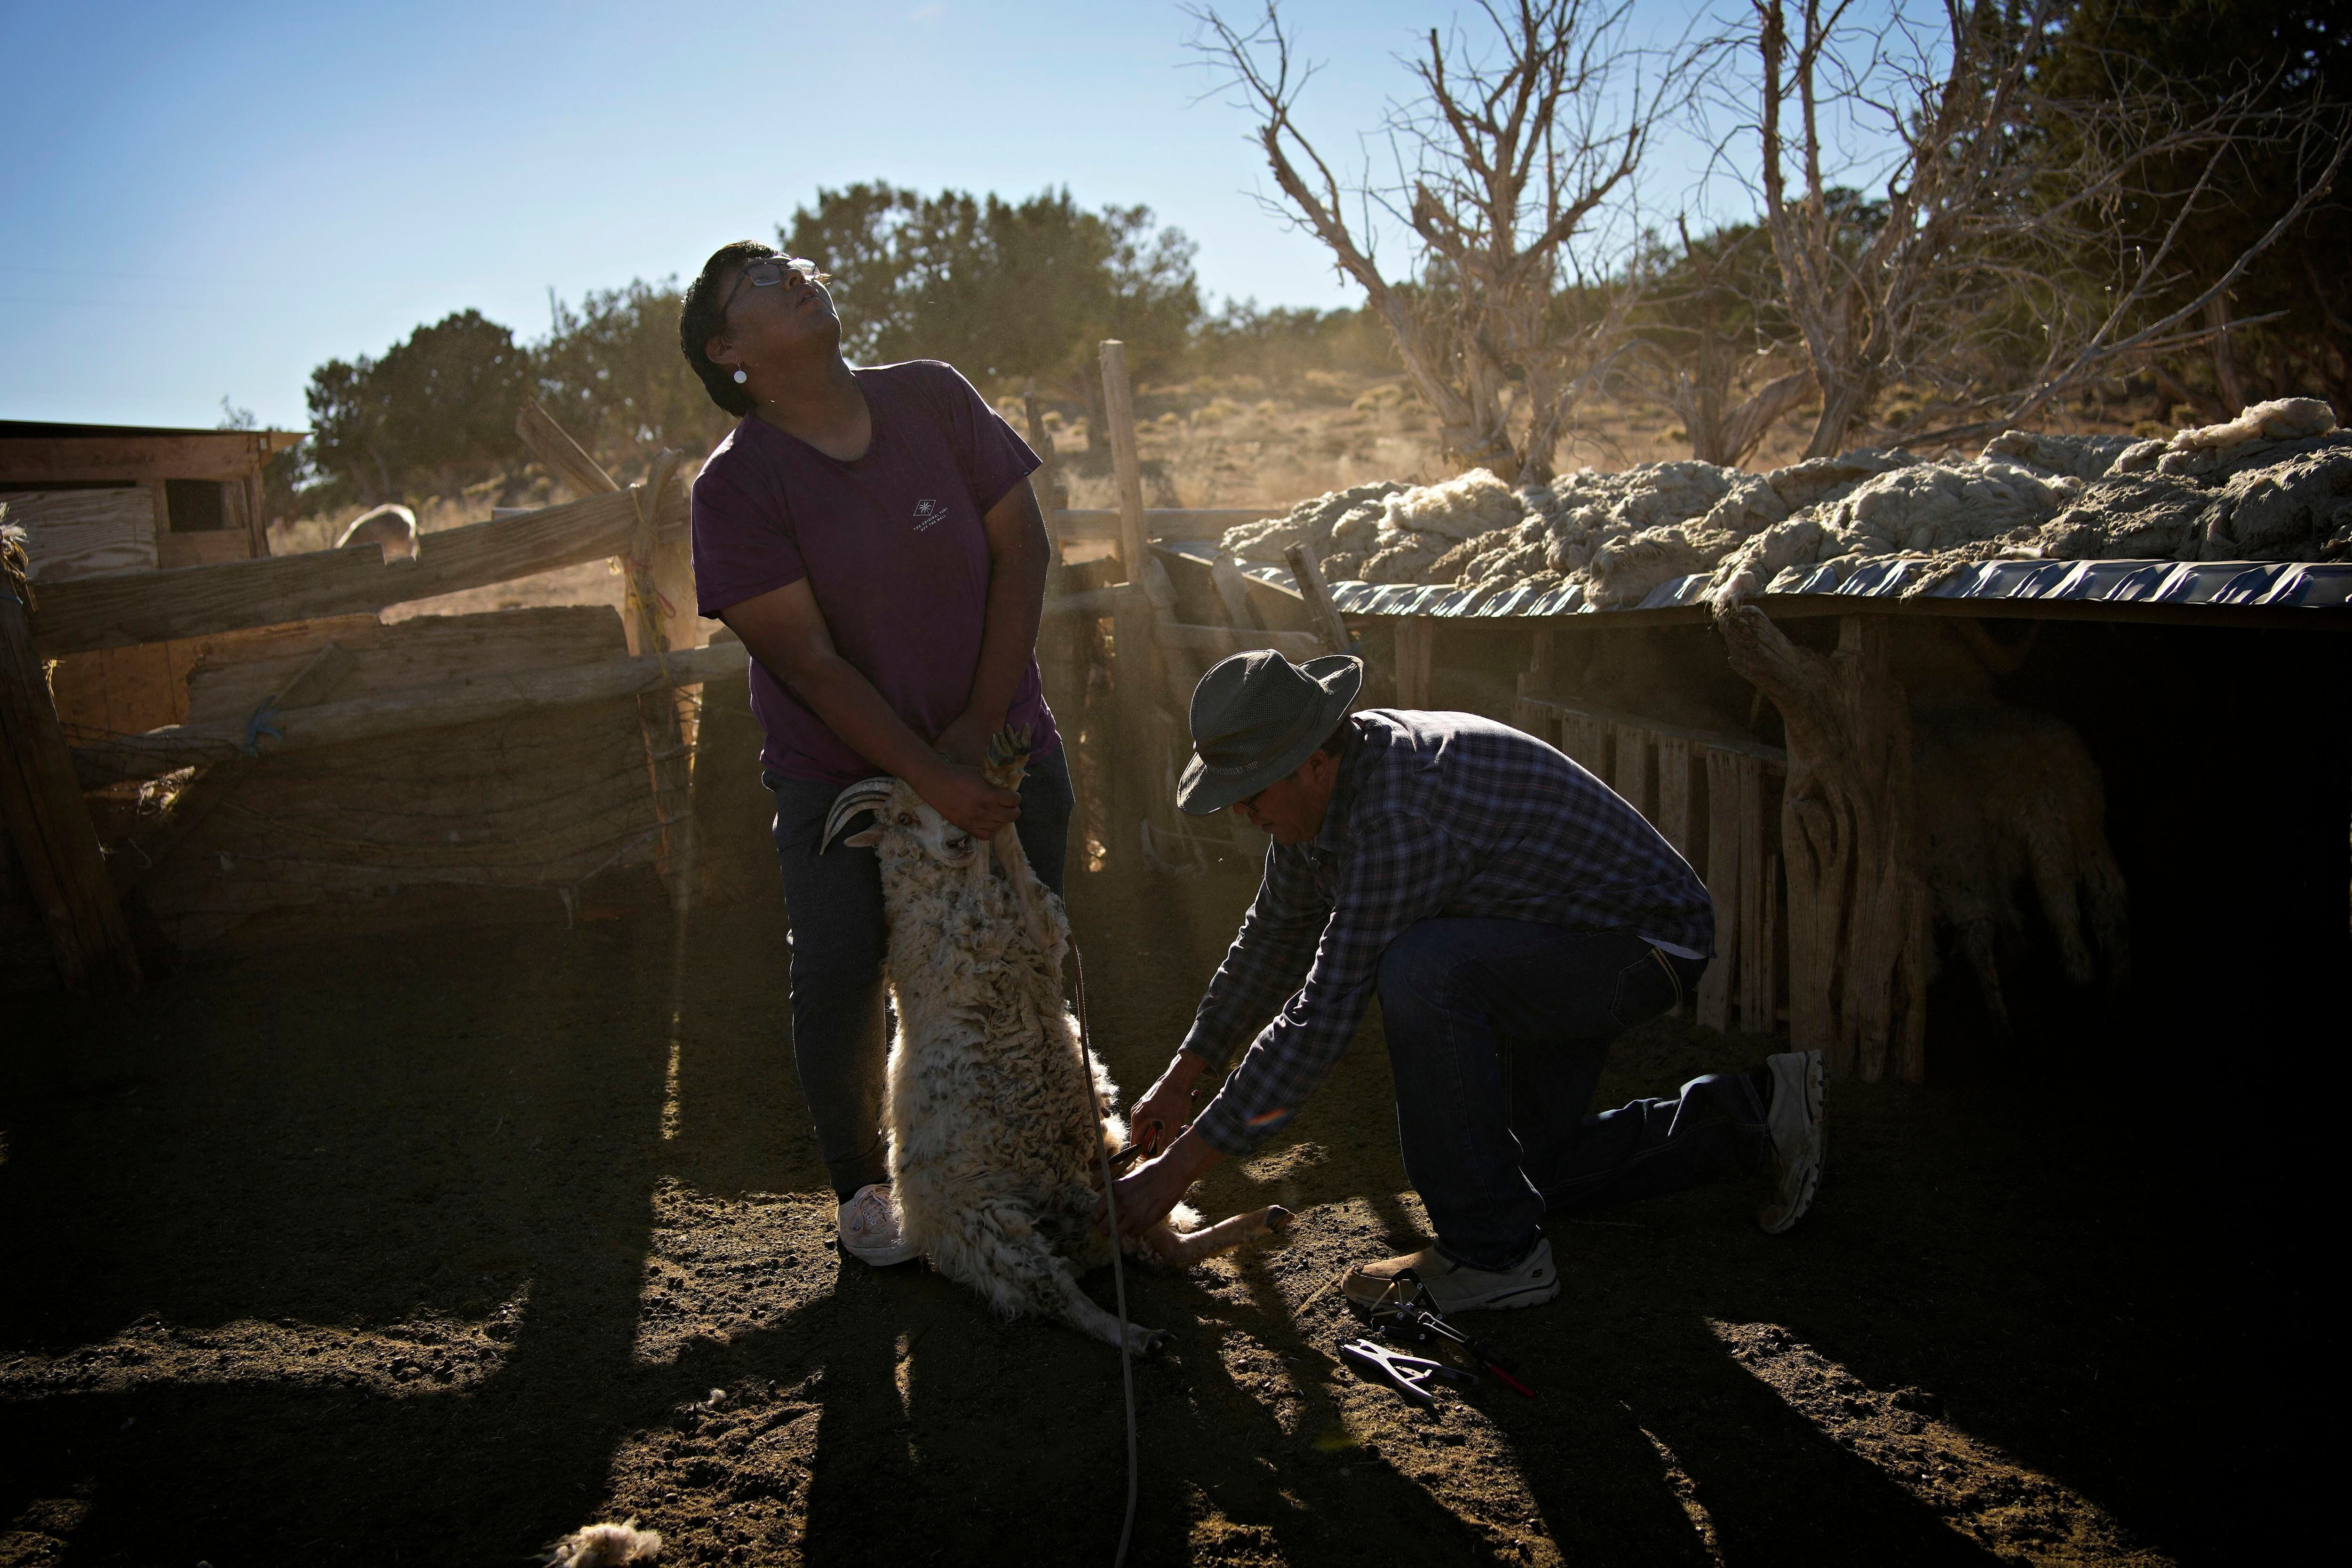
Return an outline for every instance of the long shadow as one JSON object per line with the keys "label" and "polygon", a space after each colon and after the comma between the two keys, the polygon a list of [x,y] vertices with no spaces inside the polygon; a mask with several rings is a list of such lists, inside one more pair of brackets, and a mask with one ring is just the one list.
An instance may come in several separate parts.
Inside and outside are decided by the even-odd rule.
{"label": "long shadow", "polygon": [[[141,1319],[191,1331],[248,1319],[289,1329],[404,1324],[417,1349],[399,1387],[367,1389],[268,1346],[221,1372],[227,1383],[149,1382],[110,1394],[63,1394],[12,1406],[3,1472],[24,1477],[0,1506],[80,1490],[86,1509],[68,1535],[71,1561],[420,1560],[455,1531],[465,1560],[510,1559],[573,1527],[600,1491],[626,1386],[654,1179],[666,979],[641,931],[620,926],[485,945],[480,936],[418,941],[391,954],[280,953],[186,973],[97,1017],[57,1003],[34,1020],[40,1055],[12,1051],[11,1157],[0,1174],[10,1254],[23,1264],[5,1312],[8,1342],[44,1352],[104,1341]],[[498,1367],[478,1382],[436,1325],[480,1320],[511,1299],[521,1303]]]}
{"label": "long shadow", "polygon": [[[0,1071],[7,1143],[0,1172],[0,1375],[28,1353],[58,1381],[12,1384],[0,1429],[0,1525],[47,1535],[68,1563],[516,1561],[608,1506],[674,1532],[670,1561],[928,1562],[1094,1553],[1115,1539],[1126,1478],[1116,1355],[1054,1323],[998,1324],[976,1298],[922,1270],[865,1271],[827,1250],[822,1184],[791,1068],[778,921],[714,910],[677,935],[667,920],[205,963],[121,1004],[16,1000]],[[1951,1425],[2091,1499],[2148,1546],[2184,1559],[2263,1553],[2315,1507],[2284,1406],[2311,1331],[2291,1223],[2269,1163],[2183,1174],[2179,1063],[2135,1073],[2078,1042],[2022,1042],[1996,1060],[1946,1049],[1927,1089],[1839,1085],[1822,1205],[1789,1237],[1755,1231],[1751,1194],[1719,1186],[1552,1228],[1569,1290],[1554,1306],[1480,1324],[1544,1392],[1535,1405],[1479,1396],[1547,1533],[1571,1559],[1680,1560],[1701,1542],[1649,1433],[1674,1453],[1728,1558],[1883,1561],[1978,1554],[1882,1470],[1838,1444],[1730,1359],[1707,1322],[1778,1323],[1874,1386],[1933,1390]],[[1486,1551],[1457,1506],[1360,1448],[1317,1447],[1357,1406],[1322,1357],[1339,1324],[1271,1252],[1231,1277],[1135,1275],[1130,1311],[1179,1335],[1170,1358],[1138,1369],[1146,1480],[1136,1560],[1416,1561]],[[1202,1186],[1203,1209],[1362,1200],[1362,1234],[1328,1241],[1318,1262],[1417,1243],[1375,1026],[1285,1136],[1324,1148],[1265,1191],[1230,1163]],[[1188,909],[1103,884],[1075,900],[1098,951],[1129,956],[1132,972],[1097,984],[1097,1041],[1132,1095],[1171,1050],[1215,954],[1225,895]],[[693,1266],[746,1303],[741,1322],[648,1354],[646,1294],[667,1205],[701,1204],[742,1230]],[[249,1321],[289,1331],[191,1382],[51,1358],[115,1340],[135,1360],[142,1324],[195,1331]],[[1663,1027],[1626,1042],[1601,1093],[1623,1099],[1769,1048]],[[370,1332],[398,1325],[410,1359],[358,1384],[301,1357],[305,1326]],[[467,1333],[515,1304],[487,1374],[465,1356]],[[1270,1358],[1243,1372],[1235,1335]]]}

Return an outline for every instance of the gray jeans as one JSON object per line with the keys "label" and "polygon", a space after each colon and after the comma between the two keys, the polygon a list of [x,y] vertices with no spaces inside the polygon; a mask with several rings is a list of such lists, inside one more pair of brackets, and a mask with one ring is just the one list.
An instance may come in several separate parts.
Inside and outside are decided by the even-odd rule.
{"label": "gray jeans", "polygon": [[[762,777],[777,801],[774,831],[792,944],[790,973],[793,1053],[799,1079],[834,1187],[844,1199],[866,1184],[888,1180],[881,1125],[887,1050],[882,983],[888,935],[876,852],[837,845],[820,856],[819,837],[840,785],[781,779],[771,773]],[[1018,835],[1033,869],[1057,894],[1063,888],[1066,833],[1074,801],[1065,756],[1060,751],[1032,764],[1023,784]]]}

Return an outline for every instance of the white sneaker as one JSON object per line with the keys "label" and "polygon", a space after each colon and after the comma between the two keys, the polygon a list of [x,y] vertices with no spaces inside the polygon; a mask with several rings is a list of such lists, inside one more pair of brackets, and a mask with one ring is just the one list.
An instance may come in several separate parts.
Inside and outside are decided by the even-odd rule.
{"label": "white sneaker", "polygon": [[837,1212],[838,1242],[842,1250],[874,1267],[886,1267],[906,1262],[919,1256],[919,1250],[902,1238],[900,1216],[892,1189],[885,1184],[867,1184],[839,1205]]}
{"label": "white sneaker", "polygon": [[1825,1092],[1825,1070],[1822,1051],[1780,1053],[1768,1057],[1766,1066],[1771,1076],[1772,1089],[1766,1121],[1774,1162],[1774,1193],[1758,1211],[1758,1223],[1767,1233],[1780,1234],[1793,1226],[1809,1209],[1815,1195],[1823,1158]]}
{"label": "white sneaker", "polygon": [[1540,1237],[1526,1257],[1510,1269],[1492,1272],[1454,1262],[1433,1246],[1415,1253],[1354,1266],[1341,1278],[1342,1291],[1351,1301],[1367,1309],[1399,1300],[1410,1300],[1417,1285],[1440,1313],[1530,1307],[1549,1302],[1559,1295],[1560,1285],[1548,1237]]}

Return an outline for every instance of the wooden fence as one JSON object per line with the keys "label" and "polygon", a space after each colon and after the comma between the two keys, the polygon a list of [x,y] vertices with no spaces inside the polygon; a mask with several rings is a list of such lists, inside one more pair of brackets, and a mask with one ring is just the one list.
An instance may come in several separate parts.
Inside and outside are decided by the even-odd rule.
{"label": "wooden fence", "polygon": [[[643,483],[620,487],[532,405],[517,422],[525,445],[583,499],[514,517],[425,535],[415,559],[387,563],[378,546],[31,583],[16,574],[0,592],[0,714],[11,759],[0,789],[0,968],[15,981],[42,968],[70,984],[137,984],[133,926],[194,946],[260,912],[425,885],[467,889],[471,905],[497,905],[499,890],[555,892],[567,905],[590,877],[649,864],[677,901],[688,898],[696,871],[688,780],[698,686],[743,672],[741,647],[708,648],[693,608],[686,490],[676,453],[662,454]],[[598,605],[380,622],[391,606],[606,559],[627,579],[623,614]]]}
{"label": "wooden fence", "polygon": [[1696,1022],[1712,1028],[1770,1034],[1779,1026],[1787,970],[1784,889],[1779,848],[1780,796],[1789,768],[1786,752],[1746,738],[1664,722],[1549,694],[1549,633],[1538,632],[1535,667],[1521,681],[1514,716],[1517,726],[1556,745],[1634,805],[1702,876],[1715,908],[1717,955],[1702,980],[1696,1004]]}

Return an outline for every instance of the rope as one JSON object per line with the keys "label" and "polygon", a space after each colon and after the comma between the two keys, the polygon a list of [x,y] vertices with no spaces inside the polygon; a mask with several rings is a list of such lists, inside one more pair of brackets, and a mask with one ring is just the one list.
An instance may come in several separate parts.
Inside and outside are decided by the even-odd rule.
{"label": "rope", "polygon": [[[1127,1494],[1124,1518],[1113,1568],[1122,1568],[1129,1550],[1138,1504],[1138,1426],[1128,1333],[1129,1329],[1115,1194],[1116,1178],[1109,1151],[1097,1131],[1096,1140],[1101,1155],[1107,1217],[1110,1230],[1126,1424],[1127,1457]],[[1083,1101],[1092,1113],[1095,1104],[1095,1088],[1090,1069],[1091,1038],[1087,1011],[1083,963],[1073,938],[1071,951],[1076,978],[1076,1011],[1081,1049],[1076,1062],[1082,1078]]]}

